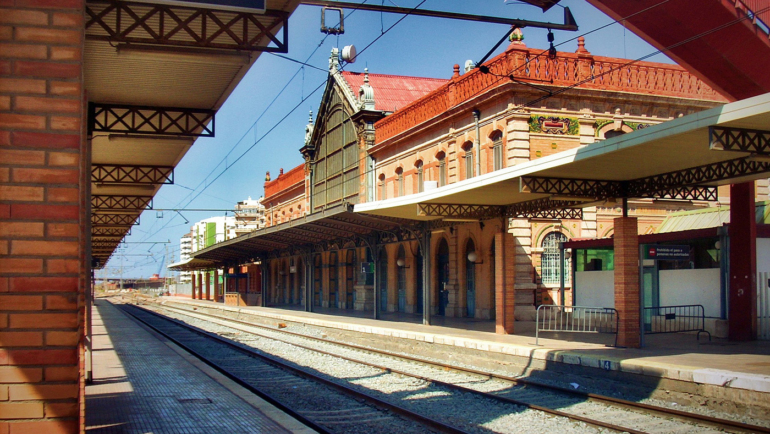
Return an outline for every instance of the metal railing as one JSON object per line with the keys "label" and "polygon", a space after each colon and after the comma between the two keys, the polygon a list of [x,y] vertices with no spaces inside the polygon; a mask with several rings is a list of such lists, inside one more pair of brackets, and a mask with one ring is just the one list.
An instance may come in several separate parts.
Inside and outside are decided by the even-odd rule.
{"label": "metal railing", "polygon": [[617,310],[613,308],[581,306],[541,305],[537,308],[536,317],[536,340],[535,345],[539,345],[539,332],[543,331],[552,332],[595,333],[602,333],[615,334],[614,346],[617,346],[617,337],[619,318]]}
{"label": "metal railing", "polygon": [[701,333],[707,333],[711,342],[711,333],[705,330],[705,308],[701,305],[681,305],[677,306],[646,307],[643,309],[645,334],[679,333],[680,332],[697,332],[696,338],[698,341]]}

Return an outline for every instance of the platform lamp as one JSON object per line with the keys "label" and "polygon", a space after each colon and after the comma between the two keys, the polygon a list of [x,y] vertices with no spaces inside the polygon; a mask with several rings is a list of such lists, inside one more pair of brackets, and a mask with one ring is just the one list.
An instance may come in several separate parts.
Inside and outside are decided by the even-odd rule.
{"label": "platform lamp", "polygon": [[477,261],[478,259],[478,254],[475,252],[477,251],[472,251],[468,253],[467,258],[468,261],[475,264],[483,264],[483,260],[481,261]]}
{"label": "platform lamp", "polygon": [[398,258],[396,262],[397,266],[401,268],[411,268],[408,266],[406,266],[405,261],[403,258]]}

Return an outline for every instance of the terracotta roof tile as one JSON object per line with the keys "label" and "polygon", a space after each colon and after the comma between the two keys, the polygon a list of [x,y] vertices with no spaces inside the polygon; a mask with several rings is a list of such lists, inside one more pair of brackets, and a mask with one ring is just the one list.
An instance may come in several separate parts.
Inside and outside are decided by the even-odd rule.
{"label": "terracotta roof tile", "polygon": [[[429,93],[450,80],[441,79],[369,73],[369,83],[374,88],[375,104],[375,110],[392,112]],[[357,95],[360,87],[364,81],[364,73],[341,71],[342,76],[348,84],[353,93]]]}

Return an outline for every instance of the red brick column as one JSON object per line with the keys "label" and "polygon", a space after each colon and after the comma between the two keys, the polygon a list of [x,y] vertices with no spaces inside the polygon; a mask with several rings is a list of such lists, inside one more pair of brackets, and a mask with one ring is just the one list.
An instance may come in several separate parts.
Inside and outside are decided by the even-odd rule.
{"label": "red brick column", "polygon": [[618,346],[637,348],[641,347],[640,334],[640,317],[639,256],[638,227],[637,217],[622,217],[614,219],[614,264],[615,306],[619,315]]}
{"label": "red brick column", "polygon": [[220,294],[219,283],[218,274],[219,272],[216,268],[214,271],[214,301],[219,303],[220,299]]}
{"label": "red brick column", "polygon": [[514,334],[515,308],[515,241],[512,235],[507,232],[507,219],[504,219],[503,228],[501,231],[495,234],[495,285],[496,327],[496,333],[501,334]]}
{"label": "red brick column", "polygon": [[205,286],[205,300],[211,300],[210,288],[211,286],[211,275],[209,271],[206,271],[205,276],[205,281],[206,279]]}
{"label": "red brick column", "polygon": [[730,214],[731,222],[729,227],[730,243],[729,261],[730,260],[728,330],[729,340],[744,341],[756,339],[757,331],[756,240],[755,185],[752,181],[746,183],[731,185],[730,194]]}
{"label": "red brick column", "polygon": [[87,251],[88,158],[84,129],[83,57],[83,0],[0,0],[0,433],[74,433],[84,431],[84,343],[85,289],[89,279],[90,258],[86,259]]}

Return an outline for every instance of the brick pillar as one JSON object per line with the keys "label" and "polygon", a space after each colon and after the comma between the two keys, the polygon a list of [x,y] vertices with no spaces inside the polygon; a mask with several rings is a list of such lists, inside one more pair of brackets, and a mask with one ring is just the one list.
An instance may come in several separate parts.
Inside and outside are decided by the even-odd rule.
{"label": "brick pillar", "polygon": [[636,217],[622,217],[614,219],[614,264],[615,306],[619,315],[618,346],[637,348],[641,347],[640,336],[640,313],[639,260],[638,223]]}
{"label": "brick pillar", "polygon": [[197,294],[196,292],[197,288],[197,284],[196,280],[197,278],[196,273],[195,271],[191,271],[191,297],[192,299],[196,299]]}
{"label": "brick pillar", "polygon": [[753,181],[730,186],[730,224],[729,228],[730,244],[729,260],[730,265],[729,288],[728,336],[730,340],[739,341],[744,341],[756,339],[757,329],[756,260],[756,240],[755,189]]}
{"label": "brick pillar", "polygon": [[510,233],[512,234],[515,245],[511,258],[515,265],[515,275],[514,279],[516,290],[516,319],[522,321],[534,321],[536,317],[535,298],[537,287],[533,280],[532,239],[532,224],[526,219],[512,219],[509,221]]}
{"label": "brick pillar", "polygon": [[215,269],[213,274],[214,278],[214,302],[219,302],[220,300],[220,296],[219,281],[218,277],[219,271],[218,269]]}
{"label": "brick pillar", "polygon": [[514,261],[515,255],[515,240],[507,231],[507,219],[504,219],[503,229],[495,235],[495,281],[496,333],[501,334],[514,334],[515,309],[515,265]]}
{"label": "brick pillar", "polygon": [[90,281],[89,228],[89,208],[90,156],[85,138],[83,75],[82,61],[84,22],[84,0],[42,0],[38,1],[0,0],[0,347],[0,433],[29,432],[84,433],[84,379],[85,289]]}
{"label": "brick pillar", "polygon": [[211,287],[211,274],[208,270],[205,273],[205,300],[211,300],[211,295],[210,291]]}

